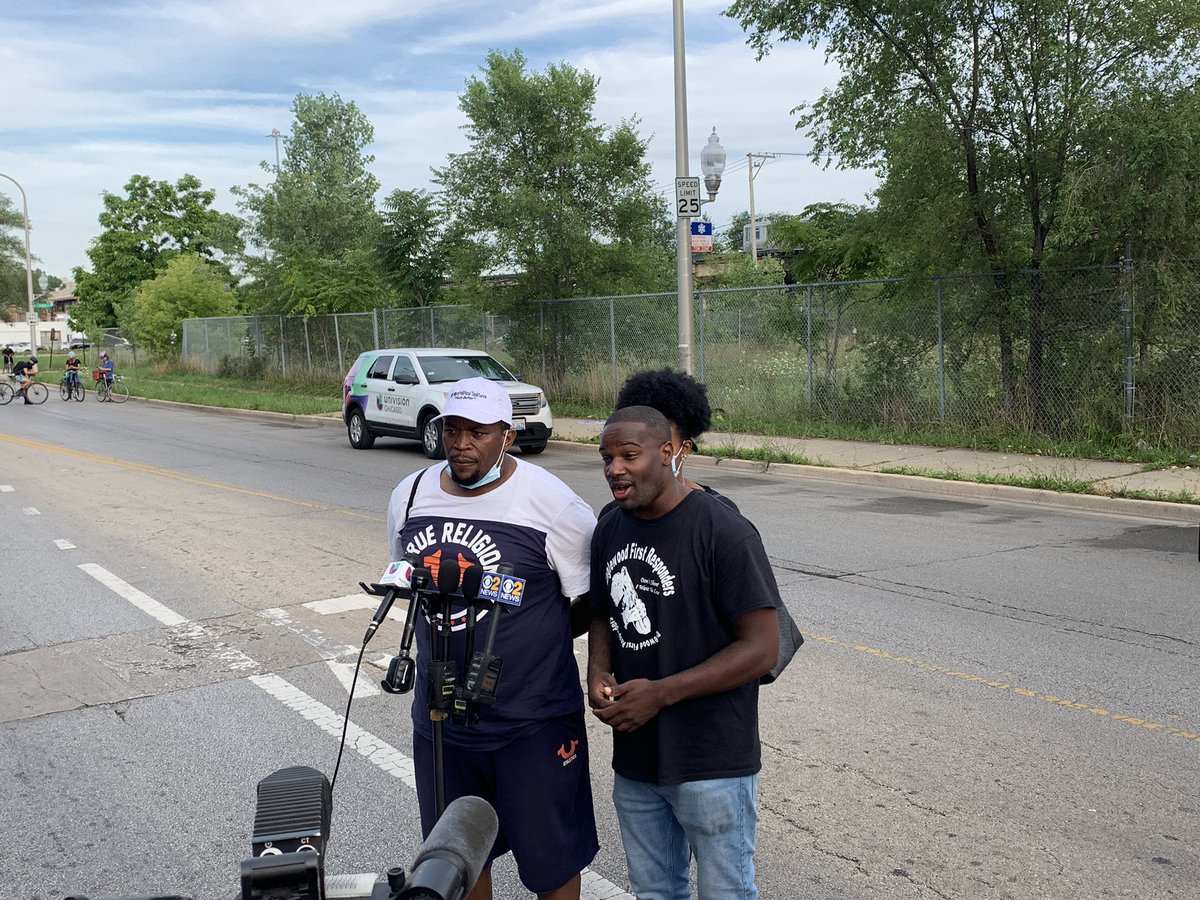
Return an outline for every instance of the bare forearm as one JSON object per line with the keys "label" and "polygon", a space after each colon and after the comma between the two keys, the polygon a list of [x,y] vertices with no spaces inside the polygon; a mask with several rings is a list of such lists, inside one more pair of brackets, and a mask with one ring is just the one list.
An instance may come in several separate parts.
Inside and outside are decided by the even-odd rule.
{"label": "bare forearm", "polygon": [[590,680],[593,673],[612,673],[612,652],[607,618],[593,615],[588,628],[588,675]]}
{"label": "bare forearm", "polygon": [[756,680],[771,670],[778,658],[778,613],[773,608],[753,611],[740,618],[737,638],[729,645],[700,664],[659,680],[658,684],[664,707],[686,700],[723,692]]}

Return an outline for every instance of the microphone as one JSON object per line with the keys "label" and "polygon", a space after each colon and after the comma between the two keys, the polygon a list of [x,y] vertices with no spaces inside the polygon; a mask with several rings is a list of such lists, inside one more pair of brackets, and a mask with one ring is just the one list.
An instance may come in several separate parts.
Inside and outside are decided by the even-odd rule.
{"label": "microphone", "polygon": [[410,652],[415,630],[417,609],[421,605],[420,594],[428,589],[430,578],[429,569],[423,567],[414,569],[410,577],[411,597],[406,615],[399,653],[390,660],[386,677],[381,680],[381,686],[387,693],[398,694],[411,691],[415,683],[415,663]]}
{"label": "microphone", "polygon": [[462,900],[478,880],[498,833],[498,818],[492,807],[480,797],[464,796],[450,803],[423,843],[413,864],[412,872],[397,900]]}
{"label": "microphone", "polygon": [[[472,563],[462,572],[461,588],[464,599],[467,603],[465,626],[466,639],[465,658],[469,667],[475,655],[475,635],[479,602],[479,594],[485,572],[478,564]],[[478,721],[478,715],[469,702],[469,698],[466,694],[463,685],[456,685],[453,713],[454,720],[460,724],[469,725]]]}
{"label": "microphone", "polygon": [[411,598],[411,577],[415,567],[419,562],[417,555],[411,553],[405,555],[402,559],[391,563],[385,571],[376,587],[385,589],[384,598],[367,628],[363,642],[365,646],[385,619],[397,596],[406,595]]}
{"label": "microphone", "polygon": [[436,581],[438,592],[448,596],[458,591],[461,582],[462,572],[461,566],[457,559],[444,559],[439,563]]}

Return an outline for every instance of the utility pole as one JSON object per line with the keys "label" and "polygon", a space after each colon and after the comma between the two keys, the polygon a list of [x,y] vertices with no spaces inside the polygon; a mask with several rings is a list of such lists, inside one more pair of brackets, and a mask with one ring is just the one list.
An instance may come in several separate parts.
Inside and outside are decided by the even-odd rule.
{"label": "utility pole", "polygon": [[282,136],[280,131],[276,128],[273,128],[271,133],[267,136],[274,139],[276,164],[275,169],[276,176],[278,176],[280,165],[280,156],[279,141]]}
{"label": "utility pole", "polygon": [[[688,375],[693,373],[694,320],[692,302],[692,267],[690,239],[690,218],[679,217],[677,223],[677,283],[679,358],[680,370]],[[676,179],[689,176],[687,120],[686,60],[685,55],[683,0],[673,0],[673,35]]]}
{"label": "utility pole", "polygon": [[750,245],[753,264],[756,268],[758,264],[757,245],[757,227],[755,206],[754,181],[758,172],[762,167],[767,159],[777,158],[778,154],[774,153],[747,153],[748,165],[749,196],[750,232]]}
{"label": "utility pole", "polygon": [[23,188],[12,176],[0,173],[0,177],[4,178],[12,182],[19,190],[22,200],[24,231],[27,294],[28,300],[28,322],[30,330],[30,355],[36,355],[38,347],[37,332],[37,324],[38,320],[34,305],[34,300],[30,243],[30,230],[27,197]]}

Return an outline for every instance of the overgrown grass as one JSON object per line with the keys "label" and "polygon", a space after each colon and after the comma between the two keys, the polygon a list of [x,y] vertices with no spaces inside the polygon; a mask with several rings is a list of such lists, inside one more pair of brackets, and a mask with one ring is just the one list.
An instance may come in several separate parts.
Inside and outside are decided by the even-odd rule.
{"label": "overgrown grass", "polygon": [[1079,494],[1102,493],[1095,490],[1092,482],[1088,481],[1047,474],[1016,475],[983,473],[965,473],[955,470],[929,470],[906,466],[882,467],[876,471],[888,474],[907,475],[954,481],[966,481],[984,484],[992,484]]}

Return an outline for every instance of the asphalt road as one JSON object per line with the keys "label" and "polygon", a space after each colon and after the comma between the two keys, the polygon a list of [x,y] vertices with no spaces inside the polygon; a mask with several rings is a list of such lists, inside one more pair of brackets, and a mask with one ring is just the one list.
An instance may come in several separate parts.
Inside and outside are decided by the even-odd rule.
{"label": "asphalt road", "polygon": [[[760,527],[787,603],[808,639],[782,681],[762,691],[764,755],[758,861],[763,898],[1200,897],[1200,577],[1195,527],[716,468],[702,474]],[[370,612],[318,602],[352,595],[387,564],[384,505],[399,478],[426,463],[413,443],[381,440],[373,451],[352,451],[341,430],[154,406],[62,403],[54,396],[44,407],[0,407],[0,524],[6,535],[0,584],[0,789],[6,799],[0,897],[37,898],[176,890],[213,898],[235,896],[238,862],[248,854],[256,781],[286,764],[334,767],[347,673]],[[411,861],[418,845],[415,799],[403,769],[411,748],[407,699],[376,693],[354,699],[352,736],[336,786],[329,872],[368,872]],[[595,898],[626,883],[611,801],[607,734],[593,726],[593,772],[603,848],[593,865]],[[552,448],[537,459],[598,508],[608,499],[594,450]],[[372,660],[394,651],[400,628],[389,621],[370,647]],[[497,865],[497,897],[523,896],[510,865]]]}

